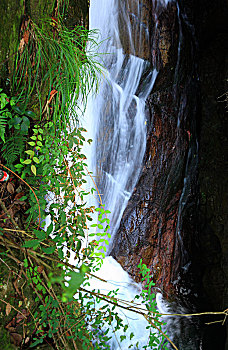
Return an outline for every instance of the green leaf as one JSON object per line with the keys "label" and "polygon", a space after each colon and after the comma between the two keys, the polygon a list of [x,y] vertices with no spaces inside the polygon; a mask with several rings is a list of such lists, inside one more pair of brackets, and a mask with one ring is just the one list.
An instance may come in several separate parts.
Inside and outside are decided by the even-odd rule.
{"label": "green leaf", "polygon": [[97,252],[96,251],[95,256],[99,256],[103,253],[100,252]]}
{"label": "green leaf", "polygon": [[28,127],[30,126],[30,122],[28,118],[24,116],[21,118],[23,119],[23,123]]}
{"label": "green leaf", "polygon": [[38,164],[39,164],[39,159],[37,157],[33,157],[33,161]]}
{"label": "green leaf", "polygon": [[75,294],[77,290],[83,282],[84,280],[85,273],[81,272],[78,273],[78,272],[73,271],[71,272],[67,275],[71,278],[70,281],[66,281],[70,284],[69,285],[66,289],[66,294],[70,299]]}
{"label": "green leaf", "polygon": [[12,108],[14,111],[15,112],[18,114],[23,115],[24,114],[24,110],[23,112],[22,109],[18,106],[14,105]]}
{"label": "green leaf", "polygon": [[82,265],[80,268],[80,272],[85,273],[89,272],[90,270],[90,269],[87,265],[83,264]]}
{"label": "green leaf", "polygon": [[34,342],[29,346],[32,348],[36,346],[41,343],[43,343],[43,338],[39,338],[41,339],[36,339],[35,342]]}
{"label": "green leaf", "polygon": [[12,108],[16,103],[16,97],[12,97],[10,100],[10,104]]}
{"label": "green leaf", "polygon": [[48,226],[47,231],[47,236],[49,236],[53,231],[53,223],[52,223]]}
{"label": "green leaf", "polygon": [[101,224],[99,224],[97,225],[99,229],[103,229],[103,225]]}
{"label": "green leaf", "polygon": [[22,196],[22,197],[18,199],[21,201],[23,201],[27,199],[27,196]]}
{"label": "green leaf", "polygon": [[126,340],[126,335],[120,335],[120,339],[121,343],[125,338]]}
{"label": "green leaf", "polygon": [[14,117],[11,122],[12,125],[16,125],[21,123],[20,122],[22,121],[22,118],[20,117]]}
{"label": "green leaf", "polygon": [[41,247],[41,249],[42,249],[44,253],[49,254],[53,254],[56,248],[52,246],[50,247],[46,247],[48,248]]}
{"label": "green leaf", "polygon": [[35,142],[29,142],[27,143],[31,146],[35,146],[36,145]]}
{"label": "green leaf", "polygon": [[25,164],[29,164],[33,161],[30,159],[25,160],[23,163]]}
{"label": "green leaf", "polygon": [[129,326],[127,325],[125,325],[123,331],[126,332]]}
{"label": "green leaf", "polygon": [[34,230],[34,232],[36,236],[39,240],[44,240],[46,238],[46,234],[45,231],[41,230],[42,231]]}
{"label": "green leaf", "polygon": [[27,248],[35,248],[39,246],[40,242],[39,240],[35,239],[34,240],[26,241],[23,246]]}
{"label": "green leaf", "polygon": [[77,243],[76,250],[79,252],[81,248],[81,244],[82,244],[80,240],[78,240]]}
{"label": "green leaf", "polygon": [[31,165],[31,169],[32,173],[36,176],[36,169],[35,165]]}
{"label": "green leaf", "polygon": [[28,125],[24,122],[22,122],[21,127],[21,131],[23,132],[27,132],[28,130]]}
{"label": "green leaf", "polygon": [[0,97],[1,105],[1,109],[2,109],[6,106],[8,102],[6,100],[5,95],[7,98],[7,95],[3,94],[2,93]]}
{"label": "green leaf", "polygon": [[64,254],[61,248],[58,248],[58,253],[59,257],[61,260],[64,259]]}
{"label": "green leaf", "polygon": [[25,111],[24,113],[26,116],[31,118],[34,119],[36,118],[36,114],[32,111]]}
{"label": "green leaf", "polygon": [[32,157],[33,157],[35,153],[33,153],[35,152],[31,150],[27,150],[24,152],[28,154]]}
{"label": "green leaf", "polygon": [[105,219],[99,220],[101,224],[103,223],[107,220],[109,219],[103,218]]}
{"label": "green leaf", "polygon": [[23,168],[23,165],[21,164],[16,164],[15,167],[17,169]]}

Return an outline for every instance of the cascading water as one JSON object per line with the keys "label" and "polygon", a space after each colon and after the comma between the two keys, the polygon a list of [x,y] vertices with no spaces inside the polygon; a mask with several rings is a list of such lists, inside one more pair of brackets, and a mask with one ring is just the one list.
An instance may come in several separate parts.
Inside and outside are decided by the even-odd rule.
{"label": "cascading water", "polygon": [[[163,7],[167,6],[168,0],[152,0],[152,7],[153,26],[150,27],[144,12],[145,8],[142,1],[124,0],[91,0],[90,17],[90,29],[99,29],[102,42],[100,51],[104,53],[101,57],[101,62],[105,68],[105,78],[102,82],[98,96],[89,96],[88,104],[85,115],[85,126],[93,143],[93,151],[87,154],[89,167],[93,172],[106,209],[110,209],[111,233],[110,251],[124,211],[136,184],[141,170],[146,144],[146,132],[145,101],[152,90],[158,73],[156,69],[162,64],[157,61],[158,52],[157,31],[160,25],[159,18]],[[110,282],[103,284],[94,280],[92,287],[107,293],[110,289],[120,288],[119,295],[120,299],[133,300],[135,295],[141,287],[132,281],[128,275],[112,257],[106,257],[99,276]],[[186,323],[182,320],[169,317],[167,327],[172,338],[177,338],[181,349],[199,349],[201,340],[196,337],[196,324]],[[187,159],[185,180],[179,204],[176,231],[179,238],[183,256],[188,260],[181,241],[182,215],[189,191],[190,175],[189,162],[196,152],[190,146]],[[131,330],[139,342],[139,350],[147,343],[146,320],[132,313],[124,314],[130,322]],[[178,4],[177,4],[179,27],[179,43],[177,51],[177,63],[175,69],[175,81],[179,73],[181,48],[182,44],[182,30]],[[168,309],[162,299],[162,295],[158,293],[156,298],[159,311],[167,314]],[[176,312],[183,313],[187,311],[175,303],[172,308]],[[111,349],[119,349],[118,341],[113,337],[111,344]],[[128,349],[129,341],[125,340],[121,345],[121,349]],[[160,172],[163,166],[165,155],[162,150]],[[145,51],[145,47],[150,47],[152,57]],[[182,126],[178,115],[177,130]],[[189,265],[185,264],[183,268],[187,270]],[[148,62],[150,57],[154,67]],[[149,28],[153,32],[149,34]]]}
{"label": "cascading water", "polygon": [[[93,0],[91,4],[90,21],[91,29],[95,28],[100,30],[102,41],[101,49],[104,54],[102,62],[106,69],[105,74],[106,78],[101,85],[99,93],[95,98],[91,97],[89,101],[85,116],[86,126],[94,142],[91,167],[96,177],[96,181],[105,207],[111,211],[110,216],[112,239],[113,240],[124,210],[132,193],[140,172],[146,144],[145,100],[151,91],[157,75],[157,70],[150,71],[142,82],[142,77],[148,69],[148,62],[138,57],[125,53],[122,47],[119,32],[119,16],[120,10],[118,1],[110,0],[97,1]],[[135,52],[134,44],[135,40],[131,34],[131,25],[126,6],[121,6],[121,16],[127,32],[127,38],[131,52]],[[102,8],[102,16],[100,16],[100,8]],[[140,9],[138,4],[138,14]]]}
{"label": "cascading water", "polygon": [[[105,68],[105,78],[102,82],[99,92],[96,96],[89,97],[84,119],[84,125],[88,132],[89,136],[93,141],[92,151],[86,150],[89,168],[93,171],[94,178],[99,189],[105,208],[111,211],[110,222],[112,236],[109,247],[111,247],[124,210],[135,186],[141,170],[146,144],[146,131],[145,102],[153,87],[158,73],[156,69],[151,68],[149,62],[141,58],[141,41],[148,41],[149,47],[149,33],[147,24],[141,22],[137,28],[138,34],[132,24],[140,22],[142,10],[142,4],[129,1],[124,2],[116,0],[91,0],[90,11],[90,29],[99,29],[102,41],[100,51],[104,53],[101,57],[101,62]],[[110,283],[103,283],[96,280],[92,282],[92,288],[97,288],[103,293],[119,287],[118,297],[130,301],[140,292],[141,286],[136,284],[112,257],[106,257],[98,275]],[[125,322],[130,324],[129,334],[133,332],[140,348],[147,344],[149,333],[146,329],[147,323],[145,318],[130,312],[119,311]],[[112,350],[119,349],[119,342],[114,336],[110,344]],[[157,294],[157,304],[167,312],[160,294]],[[121,342],[121,349],[129,349],[129,338]],[[160,1],[164,6],[167,2]],[[102,7],[102,16],[99,14]]]}

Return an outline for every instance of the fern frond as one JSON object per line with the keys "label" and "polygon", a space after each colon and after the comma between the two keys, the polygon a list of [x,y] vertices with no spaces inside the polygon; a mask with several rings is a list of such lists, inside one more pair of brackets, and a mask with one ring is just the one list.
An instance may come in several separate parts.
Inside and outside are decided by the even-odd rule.
{"label": "fern frond", "polygon": [[3,141],[5,144],[5,131],[7,123],[7,116],[4,111],[1,111],[0,114],[0,137]]}
{"label": "fern frond", "polygon": [[18,133],[13,135],[7,139],[2,149],[2,155],[6,162],[9,167],[12,167],[14,162],[15,162],[22,153],[24,151],[25,143],[25,138],[19,131]]}

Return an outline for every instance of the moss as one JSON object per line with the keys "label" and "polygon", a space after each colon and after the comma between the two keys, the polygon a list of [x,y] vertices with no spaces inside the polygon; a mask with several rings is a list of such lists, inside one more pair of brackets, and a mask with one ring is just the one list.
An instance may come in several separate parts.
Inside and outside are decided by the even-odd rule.
{"label": "moss", "polygon": [[10,338],[9,334],[6,329],[2,326],[0,326],[0,334],[1,344],[1,348],[5,350],[14,350],[16,349],[15,346],[10,343]]}
{"label": "moss", "polygon": [[44,26],[43,20],[48,18],[52,15],[54,8],[55,4],[55,0],[50,1],[42,0],[27,0],[26,3],[26,13],[31,17],[34,22],[40,26]]}
{"label": "moss", "polygon": [[29,15],[35,22],[39,24],[41,18],[48,18],[52,13],[55,4],[55,0],[50,1],[42,0],[27,0],[24,7],[24,0],[0,0],[0,13],[2,14],[0,18],[0,76],[0,85],[5,87],[7,78],[10,78],[13,71],[15,58],[19,41],[19,35],[21,22],[26,9],[26,15]]}
{"label": "moss", "polygon": [[18,40],[19,31],[24,9],[23,8],[23,0],[0,0],[0,14],[1,12],[0,21],[0,65],[1,63],[0,70],[0,83],[4,85],[4,83],[8,76],[12,73],[14,64],[15,54],[17,50]]}
{"label": "moss", "polygon": [[68,28],[74,28],[75,25],[82,25],[87,28],[88,28],[89,24],[89,1],[85,0],[69,0],[69,9],[66,18],[66,23],[65,23]]}

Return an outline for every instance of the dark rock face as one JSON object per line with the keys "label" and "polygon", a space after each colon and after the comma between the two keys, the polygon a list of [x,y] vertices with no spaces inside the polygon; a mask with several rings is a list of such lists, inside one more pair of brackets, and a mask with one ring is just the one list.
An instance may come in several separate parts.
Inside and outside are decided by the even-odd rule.
{"label": "dark rock face", "polygon": [[[223,310],[227,308],[228,302],[228,234],[227,230],[228,198],[228,188],[227,184],[228,174],[227,158],[228,152],[228,144],[227,139],[228,133],[227,120],[228,122],[226,105],[224,102],[224,95],[228,90],[227,80],[228,74],[228,30],[227,26],[228,10],[228,3],[225,1],[207,1],[201,0],[201,16],[198,12],[196,19],[196,29],[199,39],[199,73],[201,89],[201,117],[200,140],[199,165],[200,201],[199,214],[199,243],[200,251],[198,263],[201,267],[202,292],[207,309],[216,310]],[[209,340],[205,347],[212,348],[218,348],[218,347],[209,329]],[[228,336],[227,341],[225,349],[228,349]],[[221,338],[225,336],[222,334],[217,336]],[[220,326],[219,332],[223,331]]]}
{"label": "dark rock face", "polygon": [[[151,16],[150,24],[152,32],[150,39],[150,61],[159,71],[155,86],[147,102],[147,119],[148,129],[147,148],[144,160],[144,166],[140,178],[124,214],[112,252],[113,256],[124,265],[125,269],[137,279],[137,265],[141,259],[150,267],[158,286],[168,292],[177,288],[177,280],[181,271],[187,271],[187,264],[189,263],[192,249],[192,240],[189,233],[196,232],[196,224],[194,208],[196,208],[197,198],[197,136],[196,125],[199,87],[195,62],[195,47],[194,38],[189,28],[183,26],[178,16],[178,9],[175,3],[169,3],[167,8],[160,6],[150,12]],[[190,219],[185,223],[185,215]]]}
{"label": "dark rock face", "polygon": [[[147,9],[147,23],[150,31],[149,50],[141,50],[139,56],[149,60],[159,71],[155,85],[147,103],[147,119],[148,129],[147,146],[142,172],[122,219],[111,253],[137,281],[138,275],[137,265],[141,259],[150,267],[157,286],[170,297],[177,295],[186,295],[190,291],[201,296],[198,301],[200,309],[217,310],[228,308],[228,249],[227,216],[228,209],[227,186],[227,115],[224,100],[227,89],[228,66],[227,45],[227,30],[228,6],[225,0],[209,1],[184,1],[179,2],[179,10],[174,2],[169,2],[167,8],[158,5],[155,0],[149,5],[147,1],[140,1]],[[204,349],[224,348],[224,330],[220,326],[217,337],[205,335]],[[219,337],[221,344],[216,343]],[[154,13],[156,9],[157,19]]]}
{"label": "dark rock face", "polygon": [[227,37],[228,31],[227,27],[228,5],[221,1],[217,1],[205,6],[206,10],[203,17],[203,25],[200,24],[198,17],[197,30],[199,33],[200,53],[199,60],[199,68],[201,87],[201,100],[202,108],[201,119],[199,165],[200,195],[201,195],[200,208],[200,242],[202,254],[202,263],[204,267],[203,283],[207,294],[212,304],[217,307],[224,308],[228,306],[228,245],[227,222],[228,205],[227,188],[227,157],[228,153],[227,140],[227,115],[226,106],[224,102],[224,94],[228,88],[227,82],[228,72],[228,48]]}

